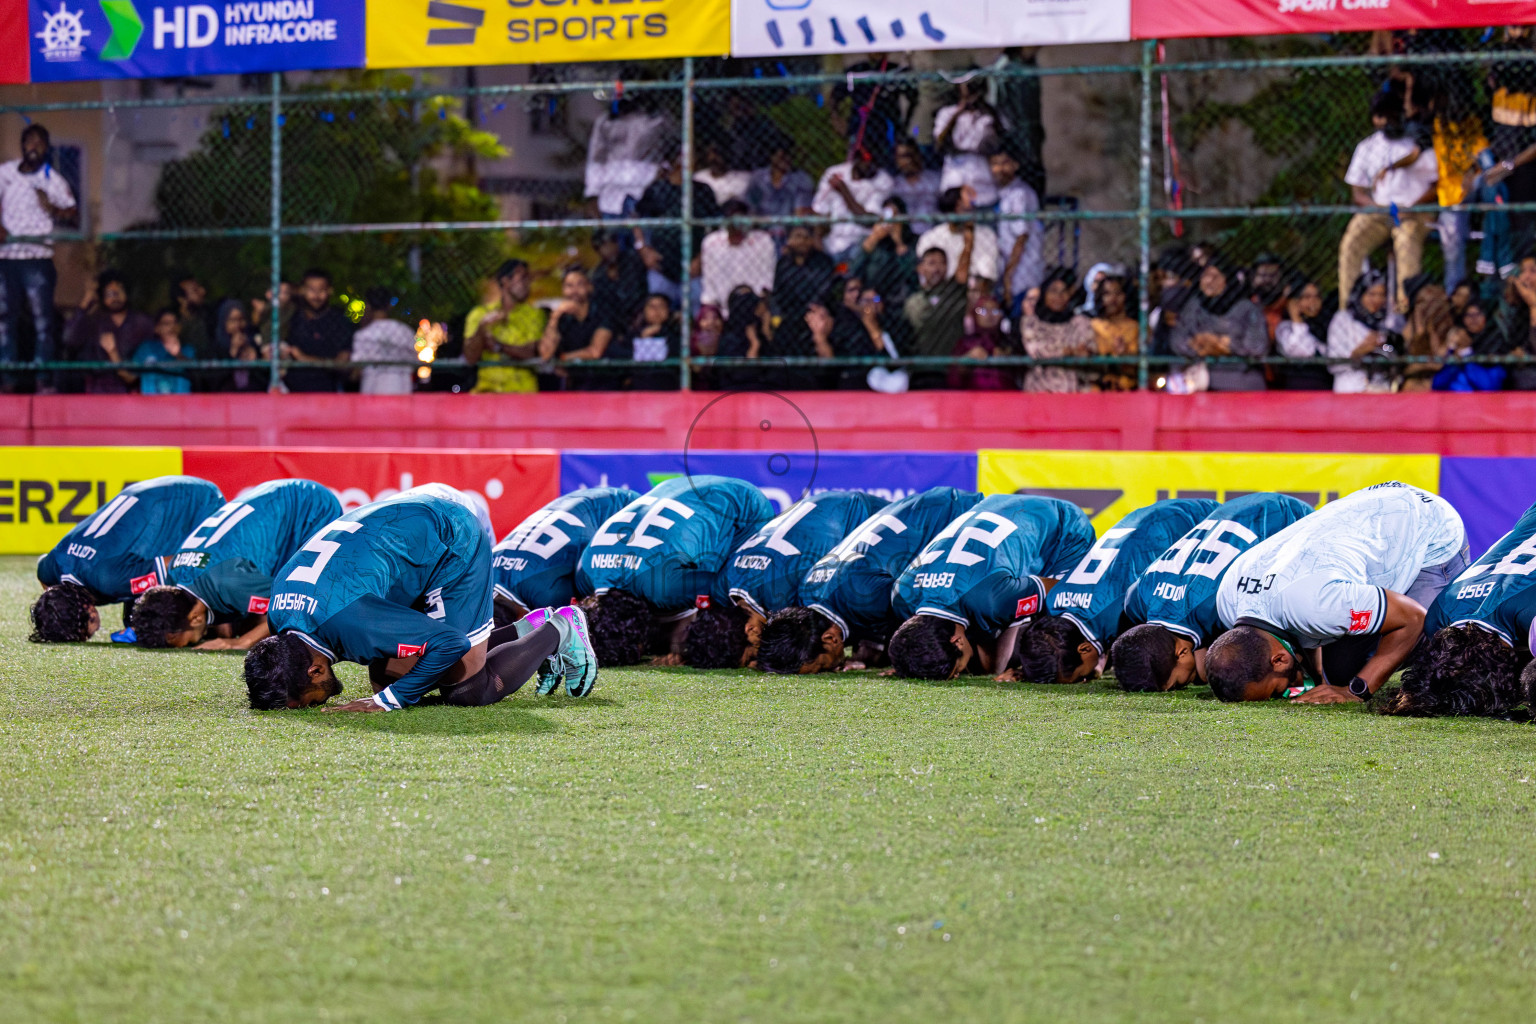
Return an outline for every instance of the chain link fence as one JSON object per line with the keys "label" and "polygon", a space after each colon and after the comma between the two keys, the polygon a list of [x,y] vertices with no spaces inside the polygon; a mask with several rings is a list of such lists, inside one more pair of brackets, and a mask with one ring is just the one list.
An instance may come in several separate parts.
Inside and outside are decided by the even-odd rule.
{"label": "chain link fence", "polygon": [[[1394,53],[1370,37],[1195,41],[1114,48],[1119,62],[1065,65],[1073,49],[953,55],[915,67],[893,54],[830,70],[820,62],[670,61],[525,69],[516,82],[482,82],[475,69],[431,75],[372,72],[247,77],[215,90],[0,107],[0,130],[63,119],[100,126],[83,153],[56,149],[55,164],[89,200],[81,224],[53,235],[90,271],[121,270],[133,308],[171,306],[186,275],[207,287],[201,329],[178,310],[184,345],[159,371],[203,389],[264,388],[298,369],[324,387],[353,387],[362,370],[393,372],[395,387],[495,391],[542,388],[917,387],[1108,388],[1329,387],[1338,372],[1363,374],[1364,391],[1419,387],[1466,364],[1492,369],[1523,387],[1536,263],[1522,274],[1536,204],[1536,49],[1516,31],[1398,34]],[[125,344],[110,354],[99,341],[103,297],[92,294],[45,332],[26,322],[0,373],[68,390],[133,387],[128,334],[147,344],[156,327],[113,321]],[[365,296],[415,335],[355,349],[347,366],[291,339],[311,267],[329,271],[332,304],[354,325],[372,319]],[[1363,189],[1345,182],[1357,145],[1373,133],[1372,109],[1386,116],[1393,167],[1377,160]],[[1329,330],[1363,272],[1387,303],[1351,320],[1360,330]],[[33,338],[57,338],[52,361]]]}

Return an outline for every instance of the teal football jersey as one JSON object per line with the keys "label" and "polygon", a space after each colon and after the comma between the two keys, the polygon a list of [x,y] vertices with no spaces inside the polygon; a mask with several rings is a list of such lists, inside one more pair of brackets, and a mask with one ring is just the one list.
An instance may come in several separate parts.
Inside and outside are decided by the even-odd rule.
{"label": "teal football jersey", "polygon": [[1157,557],[1143,572],[1127,599],[1125,610],[1128,621],[1155,623],[1188,638],[1198,649],[1207,646],[1223,630],[1216,608],[1218,586],[1228,567],[1240,554],[1314,511],[1296,497],[1277,493],[1252,493],[1231,500],[1219,506]]}
{"label": "teal football jersey", "polygon": [[576,595],[576,572],[580,556],[601,524],[641,495],[625,488],[595,487],[576,490],[553,500],[528,517],[493,548],[493,568],[495,593],[529,610],[569,604]]}
{"label": "teal football jersey", "polygon": [[993,634],[1040,612],[1046,588],[1041,577],[1059,577],[1072,569],[1094,543],[1094,528],[1079,506],[1051,497],[1007,494],[989,496],[955,519],[930,541],[899,577],[893,589],[893,610],[901,620],[920,614],[946,619]]}
{"label": "teal football jersey", "polygon": [[341,503],[329,489],[311,480],[286,479],[267,482],[221,507],[201,523],[183,540],[177,553],[157,559],[160,578],[173,586],[181,587],[203,602],[216,617],[225,621],[265,612],[271,595],[272,576],[318,529],[342,515]]}
{"label": "teal football jersey", "polygon": [[1536,545],[1536,503],[1521,516],[1513,528],[1437,597],[1426,614],[1424,632],[1427,637],[1448,626],[1473,624],[1496,634],[1517,650],[1530,649],[1536,655],[1536,638],[1530,629],[1536,617]]}
{"label": "teal football jersey", "polygon": [[727,594],[742,606],[764,616],[799,603],[800,584],[811,567],[867,519],[888,504],[884,499],[862,491],[826,491],[801,500],[767,523],[734,552],[724,574]]}
{"label": "teal football jersey", "polygon": [[899,623],[892,614],[892,585],[927,542],[960,515],[977,505],[983,499],[979,493],[937,486],[895,502],[868,518],[813,566],[800,585],[800,598],[807,607],[819,612],[838,625],[847,640],[885,643]]}
{"label": "teal football jersey", "polygon": [[606,519],[580,558],[576,588],[583,594],[622,590],[642,598],[664,615],[680,613],[706,601],[728,602],[723,572],[732,552],[775,515],[773,505],[756,486],[739,479],[708,475],[668,479]]}
{"label": "teal football jersey", "polygon": [[224,503],[224,496],[212,482],[189,476],[165,476],[129,485],[102,508],[74,526],[51,551],[41,556],[37,564],[37,578],[47,587],[68,581],[84,586],[102,603],[126,601],[165,581],[156,566],[157,557],[174,554],[190,531]]}
{"label": "teal football jersey", "polygon": [[492,629],[491,539],[470,507],[442,496],[410,491],[361,507],[322,527],[276,573],[268,616],[273,632],[292,631],[330,660],[367,663],[376,659],[421,656],[411,671],[377,696],[390,709],[415,704],[468,650],[488,638]]}
{"label": "teal football jersey", "polygon": [[1048,603],[1050,612],[1073,623],[1102,655],[1118,634],[1130,591],[1135,587],[1139,576],[1171,545],[1215,509],[1218,503],[1209,499],[1178,499],[1161,501],[1130,513],[1103,534],[1071,573],[1051,590]]}

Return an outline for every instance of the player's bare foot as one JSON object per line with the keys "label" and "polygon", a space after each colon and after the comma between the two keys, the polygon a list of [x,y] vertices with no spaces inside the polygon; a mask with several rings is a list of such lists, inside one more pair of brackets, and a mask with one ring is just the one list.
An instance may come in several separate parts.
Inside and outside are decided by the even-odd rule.
{"label": "player's bare foot", "polygon": [[681,655],[673,653],[663,656],[658,656],[652,659],[651,666],[674,667],[682,667],[684,663]]}
{"label": "player's bare foot", "polygon": [[863,662],[854,660],[844,662],[840,667],[838,671],[853,671],[866,669],[867,665]]}

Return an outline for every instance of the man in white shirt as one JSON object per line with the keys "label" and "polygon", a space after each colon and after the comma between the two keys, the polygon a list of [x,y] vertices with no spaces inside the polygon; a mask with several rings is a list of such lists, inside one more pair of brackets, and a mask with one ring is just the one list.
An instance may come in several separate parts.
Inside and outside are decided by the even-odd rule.
{"label": "man in white shirt", "polygon": [[[366,306],[362,324],[353,336],[351,358],[354,363],[372,360],[401,362],[416,359],[415,332],[406,324],[389,317],[393,297],[387,288],[375,287],[365,293]],[[361,368],[360,393],[379,395],[400,395],[413,393],[414,368],[410,366],[366,366]]]}
{"label": "man in white shirt", "polygon": [[996,232],[1003,265],[1001,281],[1005,309],[1011,309],[1014,297],[1026,295],[1030,288],[1038,287],[1044,276],[1042,225],[1038,219],[1009,219],[1036,212],[1041,209],[1039,197],[1033,188],[1018,177],[1021,162],[1006,148],[991,156],[989,161],[992,178],[997,188],[999,221]]}
{"label": "man in white shirt", "polygon": [[[1358,206],[1403,207],[1437,203],[1438,168],[1433,147],[1422,147],[1403,130],[1401,96],[1383,91],[1373,100],[1371,113],[1376,132],[1357,145],[1344,179],[1351,186],[1353,203]],[[1397,262],[1398,310],[1406,314],[1407,300],[1402,283],[1420,272],[1424,245],[1433,217],[1427,214],[1393,213],[1357,213],[1351,218],[1341,239],[1339,253],[1339,292],[1341,309],[1345,306],[1352,287],[1369,255],[1390,239]],[[1394,166],[1417,151],[1418,157],[1405,167]]]}
{"label": "man in white shirt", "polygon": [[[997,232],[986,224],[975,224],[970,264],[972,279],[981,278],[993,285],[998,281],[1000,272],[999,243]],[[915,251],[921,254],[937,247],[945,252],[949,267],[958,267],[960,252],[965,248],[964,223],[959,221],[948,221],[935,225],[919,238]],[[962,214],[974,211],[973,194],[968,186],[947,189],[941,196],[937,211],[942,214]]]}
{"label": "man in white shirt", "polygon": [[[715,230],[704,237],[701,244],[702,282],[701,303],[726,308],[730,293],[739,285],[748,285],[758,296],[772,290],[778,251],[773,239],[767,232],[740,225],[730,225]],[[734,199],[723,204],[721,214],[727,217],[745,217],[751,215],[750,207],[742,200]]]}
{"label": "man in white shirt", "polygon": [[[889,174],[876,166],[869,151],[861,146],[856,149],[848,162],[831,166],[823,174],[812,202],[814,213],[833,218],[879,214],[882,205],[893,189],[894,184]],[[836,261],[853,258],[852,250],[860,244],[871,229],[871,225],[836,219],[824,239],[824,250]]]}
{"label": "man in white shirt", "polygon": [[[1410,654],[1422,633],[1426,606],[1469,565],[1465,527],[1455,509],[1441,497],[1396,481],[1375,485],[1330,503],[1238,555],[1217,587],[1217,613],[1227,631],[1209,647],[1205,670],[1215,696],[1226,701],[1263,700],[1291,694],[1304,704],[1368,701]],[[1318,682],[1314,690],[1305,683],[1304,675]]]}
{"label": "man in white shirt", "polygon": [[[54,289],[56,281],[52,243],[45,237],[51,235],[56,223],[73,223],[77,204],[70,188],[51,163],[51,140],[45,127],[36,123],[28,125],[21,134],[22,158],[0,164],[0,361],[16,361],[22,305],[30,310],[36,338],[34,361],[42,362],[54,360]],[[36,389],[41,393],[54,393],[51,375],[39,376]],[[0,390],[12,391],[15,382],[8,377],[0,381]],[[33,237],[33,241],[11,241],[12,236]]]}
{"label": "man in white shirt", "polygon": [[632,212],[634,204],[657,175],[660,165],[657,155],[666,126],[665,118],[632,99],[620,99],[612,113],[605,112],[595,122],[590,136],[583,194],[597,200],[599,212],[605,217],[619,217]]}

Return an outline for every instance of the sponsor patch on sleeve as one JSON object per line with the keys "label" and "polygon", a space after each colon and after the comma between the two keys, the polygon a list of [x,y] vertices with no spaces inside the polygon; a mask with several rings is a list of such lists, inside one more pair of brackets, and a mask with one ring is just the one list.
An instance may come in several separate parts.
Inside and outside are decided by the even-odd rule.
{"label": "sponsor patch on sleeve", "polygon": [[1031,616],[1037,613],[1039,609],[1039,596],[1036,594],[1032,594],[1024,598],[1019,599],[1016,606],[1015,615],[1015,619]]}
{"label": "sponsor patch on sleeve", "polygon": [[703,610],[711,608],[711,603],[710,596],[706,594],[696,595],[695,602],[695,608]]}
{"label": "sponsor patch on sleeve", "polygon": [[1358,634],[1370,632],[1373,610],[1350,610],[1349,634]]}
{"label": "sponsor patch on sleeve", "polygon": [[265,614],[268,610],[270,602],[269,597],[251,596],[248,602],[248,606],[247,610],[249,614]]}
{"label": "sponsor patch on sleeve", "polygon": [[423,654],[426,646],[425,644],[416,645],[406,644],[399,644],[397,647],[397,658],[406,658]]}
{"label": "sponsor patch on sleeve", "polygon": [[153,573],[130,579],[130,593],[137,596],[158,585],[158,580],[157,573]]}

